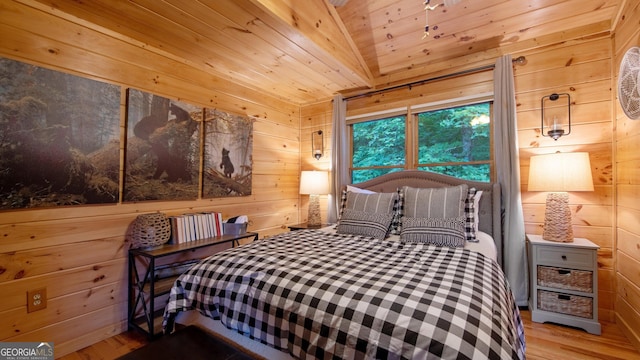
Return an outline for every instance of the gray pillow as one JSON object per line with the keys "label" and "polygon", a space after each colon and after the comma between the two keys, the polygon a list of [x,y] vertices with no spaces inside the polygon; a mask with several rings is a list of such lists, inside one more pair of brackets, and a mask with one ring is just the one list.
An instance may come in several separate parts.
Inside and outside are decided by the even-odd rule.
{"label": "gray pillow", "polygon": [[440,246],[457,247],[463,247],[465,244],[465,218],[461,216],[453,218],[414,218],[404,217],[402,220],[402,228],[400,236],[400,240],[404,242],[417,243],[423,243]]}
{"label": "gray pillow", "polygon": [[370,213],[393,213],[397,202],[397,193],[381,193],[367,194],[363,193],[347,192],[346,196],[345,209],[349,209],[367,212]]}
{"label": "gray pillow", "polygon": [[[392,211],[394,215],[392,220],[390,232],[396,235],[400,235],[401,200],[402,192],[400,188],[394,193],[378,193],[367,191],[354,192],[343,189],[342,193],[339,217],[338,218],[340,219],[345,208],[347,208],[347,202],[349,198],[350,206],[359,206],[363,204],[362,200],[365,199],[364,197],[355,195],[358,193],[373,195],[371,198],[366,198],[366,201],[373,200],[378,201],[382,199],[393,199]],[[381,207],[375,207],[376,213],[378,210],[387,211],[386,206]],[[382,198],[376,198],[375,195],[382,195]]]}
{"label": "gray pillow", "polygon": [[451,218],[463,216],[465,209],[465,200],[467,199],[468,187],[465,183],[454,187],[430,188],[414,188],[406,186],[403,187],[403,197],[402,216],[413,218]]}
{"label": "gray pillow", "polygon": [[346,208],[344,211],[336,229],[337,233],[344,234],[353,234],[374,237],[382,240],[386,238],[388,234],[390,225],[393,217],[393,213],[372,213],[350,209]]}

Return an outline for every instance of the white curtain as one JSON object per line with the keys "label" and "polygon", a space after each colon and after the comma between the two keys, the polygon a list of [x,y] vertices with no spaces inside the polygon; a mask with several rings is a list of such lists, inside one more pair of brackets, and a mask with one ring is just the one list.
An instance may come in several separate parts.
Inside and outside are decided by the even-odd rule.
{"label": "white curtain", "polygon": [[340,205],[342,187],[350,183],[349,164],[349,156],[350,152],[348,148],[346,120],[346,102],[341,94],[334,96],[333,103],[332,144],[331,179],[331,192],[328,203],[328,223],[336,223],[338,219],[338,208]]}
{"label": "white curtain", "polygon": [[517,125],[514,81],[512,60],[510,55],[505,55],[497,60],[494,72],[494,115],[495,121],[494,150],[498,180],[501,186],[502,200],[503,239],[503,267],[518,306],[526,306],[528,298],[528,284],[526,247],[524,221],[520,188],[520,175],[519,156],[517,136]]}

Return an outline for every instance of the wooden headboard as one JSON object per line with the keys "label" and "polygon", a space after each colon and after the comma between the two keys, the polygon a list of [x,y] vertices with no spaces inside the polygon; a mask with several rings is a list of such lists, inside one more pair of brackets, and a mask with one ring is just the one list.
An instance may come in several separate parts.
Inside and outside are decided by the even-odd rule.
{"label": "wooden headboard", "polygon": [[405,170],[386,174],[368,181],[353,184],[353,186],[378,192],[394,192],[403,186],[408,186],[418,188],[427,188],[456,186],[462,184],[466,184],[470,187],[474,187],[478,190],[483,191],[479,207],[479,230],[491,235],[496,243],[498,263],[502,265],[502,237],[501,218],[500,187],[498,183],[490,183],[469,181],[453,177],[425,171],[411,170]]}

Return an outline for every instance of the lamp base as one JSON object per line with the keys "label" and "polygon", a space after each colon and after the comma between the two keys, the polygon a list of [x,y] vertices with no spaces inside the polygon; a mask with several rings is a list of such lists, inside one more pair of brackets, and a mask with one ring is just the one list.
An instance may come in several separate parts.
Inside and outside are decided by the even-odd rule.
{"label": "lamp base", "polygon": [[547,195],[546,204],[544,226],[542,238],[549,241],[562,242],[573,242],[573,234],[571,220],[571,212],[569,206],[569,198],[568,193],[565,192],[561,193],[550,193]]}
{"label": "lamp base", "polygon": [[321,226],[321,219],[319,199],[319,195],[310,195],[310,200],[308,212],[308,216],[307,225],[312,226]]}

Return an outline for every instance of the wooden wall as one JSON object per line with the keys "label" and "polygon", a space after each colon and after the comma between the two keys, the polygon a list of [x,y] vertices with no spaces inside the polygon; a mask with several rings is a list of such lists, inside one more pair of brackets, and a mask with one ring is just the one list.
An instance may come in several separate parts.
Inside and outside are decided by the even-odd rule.
{"label": "wooden wall", "polygon": [[[300,131],[300,142],[301,146],[300,151],[301,170],[315,170],[330,171],[332,151],[331,145],[332,131],[332,119],[333,103],[331,99],[321,102],[303,105],[300,110],[301,114]],[[317,132],[319,129],[323,132],[324,143],[323,156],[318,160],[312,156],[312,133]],[[302,222],[307,220],[309,197],[304,194],[301,198],[300,210]],[[320,203],[321,209],[327,209],[328,203],[328,196],[320,196]],[[323,223],[327,223],[327,211],[321,211],[321,215]]]}
{"label": "wooden wall", "polygon": [[[569,192],[569,198],[574,232],[574,236],[587,238],[600,246],[598,253],[599,320],[613,321],[615,281],[613,259],[614,237],[613,206],[613,164],[612,155],[613,115],[611,85],[611,40],[608,34],[584,39],[574,39],[551,46],[522,53],[527,59],[527,65],[515,67],[515,78],[518,124],[518,140],[520,151],[522,195],[525,224],[527,233],[542,234],[546,197],[547,192],[527,192],[529,160],[532,155],[557,152],[587,151],[590,155],[594,187],[594,192]],[[571,97],[572,133],[555,141],[548,137],[542,137],[540,131],[541,110],[540,105],[541,97],[555,93],[569,93]]]}
{"label": "wooden wall", "polygon": [[[243,198],[72,207],[0,212],[0,291],[4,297],[0,305],[0,341],[53,341],[58,357],[126,330],[126,250],[124,235],[127,227],[137,214],[159,210],[170,214],[198,210],[221,210],[225,215],[248,214],[251,220],[250,229],[263,236],[285,231],[286,225],[306,221],[306,198],[298,199],[299,170],[328,170],[330,166],[331,100],[299,107],[210,76],[176,59],[164,57],[140,44],[133,43],[48,8],[36,9],[11,2],[1,2],[0,7],[0,56],[119,85],[124,89],[132,87],[160,95],[230,112],[258,116],[254,131],[253,195]],[[640,17],[638,5],[628,1],[624,19],[619,20],[613,44],[608,33],[587,38],[564,39],[556,45],[513,53],[513,57],[526,55],[528,64],[515,66],[524,214],[528,233],[541,233],[545,194],[526,192],[529,159],[531,155],[556,151],[586,151],[590,152],[595,185],[594,193],[570,193],[575,235],[585,237],[599,244],[600,320],[618,320],[637,343],[640,324],[640,279],[637,271],[640,260],[640,217],[637,143],[640,135],[640,122],[626,119],[614,101],[614,74],[621,56],[627,48],[640,43],[638,25]],[[348,115],[386,109],[491,91],[491,71],[461,77],[348,102]],[[571,135],[554,142],[539,135],[540,98],[553,92],[571,92],[574,127]],[[26,291],[46,286],[49,300],[46,310],[26,314]],[[323,129],[325,137],[325,156],[317,162],[311,155],[311,132]]]}
{"label": "wooden wall", "polygon": [[614,216],[616,220],[616,230],[617,240],[615,249],[616,267],[615,277],[617,288],[615,299],[615,309],[617,322],[635,346],[640,349],[640,270],[640,212],[640,154],[639,150],[640,136],[640,120],[631,120],[624,114],[617,99],[617,81],[621,60],[627,50],[632,47],[640,45],[640,3],[628,0],[615,30],[613,52],[615,78],[613,84],[615,103],[615,162],[616,206]]}
{"label": "wooden wall", "polygon": [[[209,75],[177,59],[161,56],[159,52],[98,28],[49,8],[37,9],[4,0],[0,5],[0,56],[121,86],[122,92],[129,87],[211,108],[259,117],[254,126],[253,165],[253,194],[249,197],[182,201],[71,207],[49,209],[6,211],[0,212],[0,293],[3,297],[0,303],[0,341],[46,341],[55,343],[56,356],[61,356],[126,330],[127,271],[125,233],[132,220],[140,213],[162,211],[168,214],[210,210],[223,212],[224,216],[247,214],[250,219],[249,230],[259,232],[261,237],[286,230],[286,225],[300,222],[298,189],[300,165],[300,107]],[[48,300],[47,309],[31,313],[26,312],[26,291],[46,287]],[[121,102],[121,123],[124,127],[124,95]]]}

